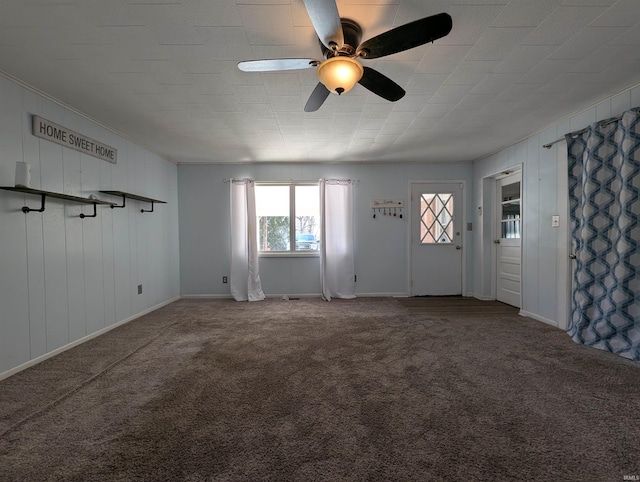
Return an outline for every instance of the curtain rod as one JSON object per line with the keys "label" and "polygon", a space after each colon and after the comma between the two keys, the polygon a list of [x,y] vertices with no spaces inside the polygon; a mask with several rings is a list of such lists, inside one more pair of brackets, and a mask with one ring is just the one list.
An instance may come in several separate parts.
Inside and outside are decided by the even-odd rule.
{"label": "curtain rod", "polygon": [[222,179],[223,183],[228,183],[232,181],[244,181],[246,179],[252,180],[254,179],[246,178],[240,178],[236,179],[231,178],[227,179]]}
{"label": "curtain rod", "polygon": [[331,182],[349,182],[353,183],[360,182],[360,180],[358,179],[341,179],[331,178],[327,178],[324,180]]}
{"label": "curtain rod", "polygon": [[[562,137],[557,139],[547,144],[544,144],[542,147],[546,149],[550,149],[553,145],[566,139],[566,135]],[[585,132],[590,128],[587,127],[567,134],[573,137],[576,137],[581,134]]]}
{"label": "curtain rod", "polygon": [[[316,181],[302,180],[294,180],[293,179],[286,181],[257,181],[265,184],[275,184],[282,183],[280,184],[301,183],[301,184],[308,183],[313,183]],[[333,181],[343,181],[355,183],[361,181],[358,179],[326,179]],[[222,179],[223,183],[229,183],[232,179]],[[236,180],[241,180],[240,178]]]}
{"label": "curtain rod", "polygon": [[[600,122],[600,127],[605,127],[608,125],[621,119],[622,115],[606,119]],[[542,146],[544,148],[549,149],[555,144],[564,140],[565,140],[566,136],[557,139],[556,140]],[[575,137],[587,131],[589,127],[588,127],[566,134]],[[640,113],[640,107],[637,107],[629,109]]]}

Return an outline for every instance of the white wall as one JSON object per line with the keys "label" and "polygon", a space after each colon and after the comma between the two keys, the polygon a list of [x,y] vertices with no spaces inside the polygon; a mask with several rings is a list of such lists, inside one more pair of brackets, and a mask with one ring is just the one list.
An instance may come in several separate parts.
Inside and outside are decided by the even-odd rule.
{"label": "white wall", "polygon": [[[565,300],[563,295],[567,288],[566,269],[566,239],[562,235],[563,229],[551,228],[551,215],[561,214],[561,222],[565,229],[568,221],[565,211],[566,200],[558,197],[559,172],[564,172],[566,160],[566,143],[558,143],[548,150],[541,146],[563,137],[567,133],[581,129],[596,121],[619,115],[626,110],[640,105],[640,86],[636,86],[549,127],[543,131],[474,164],[474,188],[475,224],[481,228],[474,231],[473,274],[477,297],[490,297],[492,290],[491,284],[492,242],[489,218],[491,207],[488,193],[491,183],[487,180],[492,175],[521,164],[523,168],[523,224],[522,309],[524,313],[564,329],[567,320],[563,318]],[[479,216],[476,209],[483,206],[483,215]]]}
{"label": "white wall", "polygon": [[[181,294],[186,295],[229,295],[229,285],[222,284],[222,277],[229,274],[230,253],[229,186],[223,179],[249,177],[259,181],[316,180],[322,177],[359,179],[354,188],[356,294],[407,294],[407,263],[408,181],[413,180],[465,180],[469,191],[472,185],[472,164],[431,165],[427,164],[331,164],[209,165],[180,165],[178,171],[180,223]],[[260,271],[264,291],[267,295],[296,294],[320,294],[318,258],[261,258]],[[373,219],[369,201],[379,199],[403,199],[406,206],[403,219],[379,217]],[[465,252],[468,284],[471,280],[471,239],[469,235]],[[467,192],[467,217],[471,216],[473,196]]]}
{"label": "white wall", "polygon": [[[0,190],[0,378],[13,369],[179,296],[179,266],[177,188],[177,167],[64,107],[0,76],[0,186],[14,186],[16,161],[30,162],[31,168],[31,187],[85,197],[94,194],[103,199],[120,202],[97,191],[102,190],[120,190],[163,200],[169,204],[156,205],[155,212],[142,214],[138,202],[129,200],[125,209],[98,208],[98,218],[80,218],[79,213],[93,214],[93,207],[47,198],[45,212],[21,213],[22,206],[40,207],[40,197]],[[118,161],[115,165],[33,136],[31,132],[32,114],[37,115],[118,149]],[[137,284],[143,284],[143,294],[137,295]]]}

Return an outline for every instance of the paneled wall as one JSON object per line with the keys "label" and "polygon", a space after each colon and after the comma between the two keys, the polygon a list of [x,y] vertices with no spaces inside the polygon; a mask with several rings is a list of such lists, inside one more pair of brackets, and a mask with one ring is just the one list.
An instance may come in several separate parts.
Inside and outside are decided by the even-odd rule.
{"label": "paneled wall", "polygon": [[[405,295],[408,291],[408,265],[407,261],[408,239],[408,188],[410,180],[465,180],[469,192],[472,182],[472,164],[367,164],[285,164],[225,166],[221,165],[180,165],[178,171],[180,223],[181,294],[186,295],[229,295],[229,285],[222,284],[222,277],[229,274],[230,260],[229,188],[222,180],[247,177],[260,181],[317,180],[322,177],[359,179],[354,188],[354,200],[356,291],[358,295]],[[260,273],[264,291],[267,295],[320,294],[319,258],[260,258]],[[402,220],[380,216],[373,220],[370,200],[381,199],[403,199],[407,207]],[[465,259],[468,284],[471,280],[471,250],[472,238],[468,235],[465,248]],[[466,215],[471,216],[472,196],[467,191]]]}
{"label": "paneled wall", "polygon": [[[97,191],[104,190],[121,190],[167,201],[168,204],[156,205],[154,213],[140,213],[141,203],[128,200],[124,210],[98,206],[98,217],[81,219],[79,213],[93,214],[93,207],[47,198],[45,212],[22,213],[21,206],[40,207],[40,197],[0,190],[0,378],[13,369],[125,320],[179,296],[179,266],[177,186],[177,166],[99,126],[74,112],[5,78],[0,78],[0,186],[14,186],[16,161],[30,162],[31,168],[31,187],[85,197],[93,194],[102,199],[121,202]],[[118,149],[118,161],[116,165],[32,136],[31,122],[34,114]],[[143,286],[142,295],[137,292],[138,284]]]}
{"label": "paneled wall", "polygon": [[[568,278],[568,263],[567,228],[566,143],[561,142],[548,149],[541,147],[562,137],[566,134],[583,128],[594,122],[616,116],[633,107],[640,106],[640,86],[635,86],[549,127],[516,144],[474,164],[474,192],[475,220],[480,229],[474,231],[473,273],[477,296],[491,298],[492,290],[491,266],[493,248],[489,217],[491,208],[490,201],[491,176],[521,164],[523,180],[523,224],[522,307],[523,313],[562,328],[566,326]],[[561,228],[552,228],[551,215],[560,215]],[[477,207],[483,207],[483,215],[478,214]]]}

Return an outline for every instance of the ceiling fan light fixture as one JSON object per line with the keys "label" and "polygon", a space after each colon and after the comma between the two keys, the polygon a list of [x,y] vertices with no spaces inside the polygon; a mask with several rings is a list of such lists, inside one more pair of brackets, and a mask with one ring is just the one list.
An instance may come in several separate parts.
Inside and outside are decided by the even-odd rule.
{"label": "ceiling fan light fixture", "polygon": [[320,82],[330,91],[339,95],[343,93],[349,92],[362,77],[364,73],[363,66],[356,60],[352,58],[344,56],[336,56],[328,59],[321,63],[317,71],[317,75]]}

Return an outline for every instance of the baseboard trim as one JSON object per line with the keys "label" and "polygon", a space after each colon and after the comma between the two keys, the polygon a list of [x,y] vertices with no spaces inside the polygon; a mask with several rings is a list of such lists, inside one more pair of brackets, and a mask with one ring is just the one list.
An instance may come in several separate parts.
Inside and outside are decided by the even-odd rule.
{"label": "baseboard trim", "polygon": [[537,321],[540,321],[546,324],[548,324],[557,328],[559,328],[559,325],[557,321],[549,319],[540,315],[535,314],[524,310],[520,310],[519,315],[526,317],[531,318]]}
{"label": "baseboard trim", "polygon": [[473,293],[472,293],[467,296],[483,301],[493,301],[496,299],[489,295],[481,295]]}
{"label": "baseboard trim", "polygon": [[194,294],[190,295],[181,295],[180,299],[233,299],[233,297],[229,294]]}
{"label": "baseboard trim", "polygon": [[108,326],[100,330],[65,345],[45,354],[35,358],[4,372],[0,373],[0,381],[9,377],[17,373],[40,363],[52,357],[90,340],[110,331],[118,327],[165,306],[180,299],[180,296],[178,296],[160,303],[154,306],[125,319]]}
{"label": "baseboard trim", "polygon": [[356,297],[395,297],[393,298],[400,297],[409,297],[409,295],[405,292],[382,292],[380,293],[356,293]]}
{"label": "baseboard trim", "polygon": [[281,294],[265,294],[266,298],[271,299],[281,299],[286,298],[284,299],[301,298],[318,298],[322,297],[321,293],[305,293],[301,294],[291,293],[285,293]]}
{"label": "baseboard trim", "polygon": [[[320,297],[323,295],[320,292],[316,293],[283,293],[279,294],[275,293],[265,293],[266,298],[281,298],[285,296],[289,298],[303,298]],[[233,299],[232,295],[224,294],[197,294],[193,295],[182,295],[180,299]],[[356,293],[356,297],[408,297],[409,295],[405,292],[384,292],[380,293]]]}

